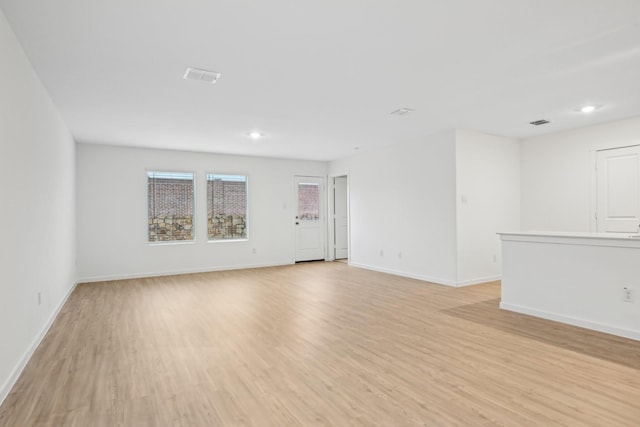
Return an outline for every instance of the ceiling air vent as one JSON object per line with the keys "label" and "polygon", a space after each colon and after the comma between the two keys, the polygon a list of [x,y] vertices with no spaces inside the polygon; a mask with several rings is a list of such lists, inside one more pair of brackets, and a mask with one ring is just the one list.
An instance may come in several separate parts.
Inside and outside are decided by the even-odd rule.
{"label": "ceiling air vent", "polygon": [[201,69],[188,67],[185,72],[183,78],[189,80],[193,80],[202,81],[206,83],[215,84],[222,74],[217,72]]}
{"label": "ceiling air vent", "polygon": [[396,110],[391,112],[390,115],[397,116],[402,116],[407,115],[416,111],[410,108],[400,108]]}
{"label": "ceiling air vent", "polygon": [[531,125],[537,126],[546,124],[550,123],[550,121],[543,119],[539,119],[541,120],[538,120],[530,122]]}

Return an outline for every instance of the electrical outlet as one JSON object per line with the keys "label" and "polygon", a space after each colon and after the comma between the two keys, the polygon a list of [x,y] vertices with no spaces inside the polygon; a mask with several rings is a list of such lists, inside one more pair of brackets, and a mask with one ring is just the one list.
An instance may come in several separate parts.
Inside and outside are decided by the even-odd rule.
{"label": "electrical outlet", "polygon": [[384,256],[384,252],[381,248],[380,252],[380,256]]}
{"label": "electrical outlet", "polygon": [[37,295],[37,300],[38,306],[40,306],[42,301],[41,294],[41,292],[38,292]]}
{"label": "electrical outlet", "polygon": [[632,303],[634,302],[635,294],[634,289],[628,287],[624,287],[623,290],[623,301],[626,302]]}
{"label": "electrical outlet", "polygon": [[256,254],[257,252],[256,248],[252,248],[252,254]]}
{"label": "electrical outlet", "polygon": [[398,258],[401,259],[402,259],[402,252],[398,252]]}
{"label": "electrical outlet", "polygon": [[492,262],[495,263],[497,263],[497,256],[495,253],[492,258]]}

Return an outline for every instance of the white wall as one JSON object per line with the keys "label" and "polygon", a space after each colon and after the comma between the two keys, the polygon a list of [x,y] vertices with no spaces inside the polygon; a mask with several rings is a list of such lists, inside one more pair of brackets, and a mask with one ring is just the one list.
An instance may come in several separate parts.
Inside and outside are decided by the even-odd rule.
{"label": "white wall", "polygon": [[563,233],[558,236],[549,235],[545,236],[524,234],[517,235],[503,235],[503,245],[505,253],[504,272],[502,288],[501,308],[639,340],[640,336],[640,311],[637,296],[633,301],[625,302],[623,289],[628,286],[637,293],[636,281],[640,274],[640,242],[618,235],[608,238],[594,238],[588,233]]}
{"label": "white wall", "polygon": [[591,231],[594,198],[595,150],[640,144],[640,117],[559,133],[526,139],[521,142],[522,182],[522,230],[573,231]]}
{"label": "white wall", "polygon": [[[2,12],[0,12],[0,95],[0,218],[3,240],[0,257],[0,402],[4,399],[30,356],[75,284],[75,240],[74,143],[71,136],[19,45]],[[38,306],[38,293],[42,295]]]}
{"label": "white wall", "polygon": [[[294,262],[294,230],[292,206],[294,192],[293,179],[294,174],[326,176],[327,162],[299,161],[172,151],[77,144],[78,236],[78,267],[80,280],[84,281],[236,268],[288,264]],[[147,170],[172,171],[191,171],[196,173],[196,243],[150,245],[147,241]],[[207,209],[205,200],[206,190],[205,176],[206,172],[247,174],[249,178],[249,241],[207,243],[206,223]]]}
{"label": "white wall", "polygon": [[332,162],[330,166],[330,175],[348,173],[350,207],[350,264],[357,266],[450,285],[456,284],[456,209],[455,160],[455,132],[451,131],[430,137],[418,142],[399,144],[380,149],[363,152],[348,158]]}
{"label": "white wall", "polygon": [[457,196],[457,285],[485,282],[499,279],[502,272],[500,239],[496,233],[502,231],[516,231],[520,229],[520,146],[517,140],[468,131],[458,130],[456,134],[456,174]]}

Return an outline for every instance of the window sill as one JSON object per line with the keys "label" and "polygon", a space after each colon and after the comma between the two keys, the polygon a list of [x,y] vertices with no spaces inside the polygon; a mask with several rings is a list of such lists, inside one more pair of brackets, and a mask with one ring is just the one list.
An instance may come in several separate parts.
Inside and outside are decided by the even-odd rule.
{"label": "window sill", "polygon": [[237,242],[246,242],[250,239],[246,238],[241,238],[243,239],[222,239],[212,240],[208,240],[207,243],[218,243]]}
{"label": "window sill", "polygon": [[171,241],[151,242],[147,242],[148,246],[159,246],[180,245],[185,245],[196,244],[195,240],[190,240],[186,241]]}

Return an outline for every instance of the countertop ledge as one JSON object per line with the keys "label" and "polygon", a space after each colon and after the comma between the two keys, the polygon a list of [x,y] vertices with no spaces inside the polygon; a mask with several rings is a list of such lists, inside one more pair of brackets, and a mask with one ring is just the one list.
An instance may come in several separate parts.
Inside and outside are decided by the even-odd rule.
{"label": "countertop ledge", "polygon": [[[640,234],[636,233],[607,233],[585,232],[569,232],[547,231],[517,231],[515,232],[502,232],[496,233],[501,237],[532,237],[555,238],[566,238],[587,239],[610,240],[627,241],[631,242],[635,241],[640,242]],[[633,236],[639,236],[637,237],[631,237]]]}

